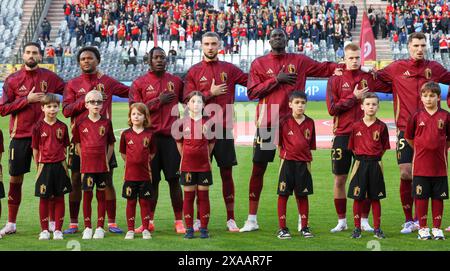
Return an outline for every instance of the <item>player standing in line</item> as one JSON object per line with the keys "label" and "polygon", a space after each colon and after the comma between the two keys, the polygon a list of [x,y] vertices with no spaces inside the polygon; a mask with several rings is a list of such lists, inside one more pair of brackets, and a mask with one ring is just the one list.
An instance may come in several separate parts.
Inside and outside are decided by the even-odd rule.
{"label": "player standing in line", "polygon": [[[450,94],[450,86],[449,86],[447,94],[447,103],[447,104],[450,109],[450,95],[448,95],[449,92]],[[445,230],[446,232],[450,232],[450,226],[448,226]]]}
{"label": "player standing in line", "polygon": [[[269,54],[255,59],[252,63],[249,74],[247,94],[250,100],[254,100],[259,99],[256,115],[256,123],[257,129],[253,147],[253,166],[252,173],[249,184],[249,213],[248,218],[240,232],[254,231],[260,228],[257,222],[257,212],[259,200],[263,185],[263,177],[269,162],[273,162],[276,150],[275,139],[275,135],[278,131],[278,120],[290,115],[291,111],[288,105],[288,97],[291,92],[298,89],[305,90],[306,76],[325,77],[330,77],[338,67],[338,64],[330,62],[319,63],[306,56],[301,54],[286,53],[287,35],[283,29],[277,28],[270,33],[270,44],[272,49]],[[301,222],[297,230],[301,231]]]}
{"label": "player standing in line", "polygon": [[[0,128],[0,219],[1,217],[1,199],[5,197],[5,194],[3,182],[3,171],[2,167],[1,162],[2,155],[4,151],[4,140],[2,132]],[[0,238],[1,240],[2,236],[0,233]]]}
{"label": "player standing in line", "polygon": [[[129,100],[130,105],[136,102],[141,102],[147,105],[149,110],[156,149],[156,154],[151,163],[152,170],[152,197],[150,200],[150,215],[149,230],[154,232],[154,215],[158,198],[159,183],[161,179],[161,169],[169,185],[170,196],[175,218],[174,226],[177,233],[184,234],[185,230],[182,219],[183,201],[182,193],[178,173],[180,161],[180,155],[176,147],[176,143],[171,134],[171,127],[178,117],[178,111],[176,116],[172,112],[175,107],[178,110],[178,103],[182,102],[183,82],[179,77],[166,72],[167,60],[165,51],[159,47],[153,47],[149,53],[150,71],[146,74],[136,79],[132,84],[130,89]],[[135,233],[142,233],[143,227],[139,227]]]}
{"label": "player standing in line", "polygon": [[33,125],[43,118],[43,113],[39,103],[46,93],[55,93],[62,94],[64,89],[64,81],[54,73],[46,69],[40,68],[37,64],[42,60],[39,44],[31,42],[24,45],[22,58],[25,65],[20,70],[12,74],[7,77],[3,86],[3,93],[2,100],[0,104],[0,116],[11,115],[10,120],[9,129],[11,141],[9,148],[9,163],[10,185],[8,195],[8,221],[4,228],[0,230],[0,235],[11,234],[16,233],[16,220],[22,196],[22,185],[25,173],[29,172],[31,163],[32,153],[31,141]]}
{"label": "player standing in line", "polygon": [[56,223],[53,235],[53,240],[63,240],[62,226],[64,219],[65,209],[64,194],[69,193],[72,189],[67,167],[66,160],[67,147],[69,146],[69,132],[67,127],[64,123],[57,119],[60,103],[59,97],[54,94],[46,94],[41,101],[41,107],[44,114],[44,118],[36,123],[33,129],[32,140],[33,156],[37,166],[37,172],[35,190],[35,196],[40,197],[39,212],[41,228],[42,231],[39,236],[39,240],[50,240],[49,224],[50,200],[54,201],[55,221]]}
{"label": "player standing in line", "polygon": [[315,126],[313,120],[304,114],[307,102],[307,97],[305,93],[300,91],[293,91],[289,96],[289,106],[292,110],[292,115],[281,121],[280,128],[279,153],[281,160],[278,187],[278,218],[280,228],[277,235],[278,239],[290,239],[291,235],[286,225],[286,211],[288,198],[294,191],[298,208],[298,213],[301,218],[301,235],[306,238],[314,237],[308,226],[309,210],[308,195],[313,194],[313,183],[311,173],[311,165],[312,157],[311,150],[316,150]]}
{"label": "player standing in line", "polygon": [[[331,151],[332,169],[334,176],[334,202],[338,219],[338,225],[330,231],[333,233],[347,230],[346,209],[347,202],[345,186],[348,174],[352,163],[353,153],[348,148],[348,143],[353,123],[360,120],[364,117],[364,112],[361,107],[361,100],[363,95],[369,91],[390,91],[390,85],[386,84],[379,80],[374,80],[373,75],[362,71],[360,59],[360,49],[358,45],[350,43],[344,48],[345,54],[344,58],[345,64],[342,76],[333,76],[328,79],[326,100],[329,114],[333,117],[333,131],[334,137],[332,142],[333,144]],[[373,231],[372,227],[369,225],[368,218],[371,203],[370,198],[363,202],[361,218],[361,229],[364,231]]]}
{"label": "player standing in line", "polygon": [[209,186],[213,184],[210,155],[214,147],[214,137],[211,132],[211,127],[206,126],[207,118],[203,116],[203,110],[205,103],[205,98],[200,91],[193,91],[187,97],[187,102],[188,116],[185,116],[180,122],[182,131],[175,130],[180,134],[176,135],[177,147],[181,156],[180,175],[181,173],[180,182],[184,187],[184,196],[183,209],[186,227],[186,233],[184,238],[189,239],[194,238],[193,220],[194,212],[194,202],[197,194],[198,206],[198,212],[200,216],[200,238],[209,238],[208,225],[210,214]]}
{"label": "player standing in line", "polygon": [[406,127],[408,121],[416,110],[424,107],[420,100],[420,89],[423,84],[429,81],[433,81],[439,83],[450,84],[450,72],[437,62],[425,59],[426,47],[426,37],[424,33],[417,32],[411,34],[408,39],[408,48],[410,59],[399,60],[395,61],[383,69],[377,72],[377,78],[387,83],[392,83],[394,112],[397,129],[397,160],[400,170],[400,196],[405,216],[405,221],[401,233],[410,233],[418,229],[418,224],[413,221],[412,209],[413,205],[412,190],[412,168],[413,150],[404,138],[404,134]]}
{"label": "player standing in line", "polygon": [[146,105],[142,103],[135,103],[130,106],[128,117],[128,124],[130,128],[122,132],[120,140],[120,152],[122,157],[125,162],[125,166],[124,183],[122,191],[122,196],[127,199],[126,214],[128,229],[125,239],[134,239],[135,232],[134,231],[137,199],[139,196],[139,202],[141,213],[141,218],[143,227],[142,234],[142,239],[151,239],[151,234],[149,230],[150,210],[150,200],[152,189],[151,185],[152,179],[151,165],[151,160],[155,153],[153,132],[150,128],[150,114]]}
{"label": "player standing in line", "polygon": [[[73,142],[77,151],[80,156],[80,169],[82,182],[83,196],[83,211],[85,227],[83,234],[82,239],[104,239],[104,224],[106,208],[106,197],[105,192],[108,175],[109,170],[110,172],[109,162],[113,154],[115,138],[111,120],[100,114],[104,100],[103,93],[97,90],[92,90],[85,95],[85,106],[88,110],[88,116],[80,119],[73,129]],[[91,205],[93,196],[93,192],[94,184],[96,187],[96,196],[98,204],[97,210],[98,214],[97,219],[97,227],[93,236],[92,235],[91,217],[92,209]]]}
{"label": "player standing in line", "polygon": [[[189,69],[186,76],[183,96],[186,97],[193,91],[200,91],[205,97],[207,105],[217,105],[218,108],[210,108],[213,112],[211,117],[215,120],[216,141],[212,154],[216,161],[219,168],[222,181],[222,192],[227,212],[227,229],[231,232],[238,232],[239,229],[236,224],[234,215],[235,195],[234,181],[232,175],[232,169],[237,163],[233,134],[234,114],[235,88],[237,84],[247,86],[248,75],[233,64],[223,61],[218,61],[218,51],[222,45],[221,40],[218,34],[214,32],[207,32],[202,37],[202,42],[203,60]],[[198,228],[199,220],[197,219],[194,225],[195,231]]]}
{"label": "player standing in line", "polygon": [[379,97],[374,93],[369,92],[363,95],[361,108],[364,110],[364,117],[352,125],[348,146],[349,150],[354,151],[355,159],[351,174],[348,192],[348,197],[354,199],[353,209],[355,228],[351,236],[353,238],[361,238],[361,216],[363,209],[364,201],[368,199],[371,201],[374,224],[374,238],[385,239],[384,234],[380,227],[381,221],[381,208],[380,199],[386,198],[386,192],[383,173],[382,157],[386,150],[390,148],[389,139],[389,135],[387,125],[375,116],[379,108]]}
{"label": "player standing in line", "polygon": [[418,239],[425,240],[431,239],[430,230],[427,225],[428,203],[431,197],[431,205],[433,220],[432,236],[436,240],[443,240],[445,239],[441,226],[444,204],[443,200],[448,198],[447,157],[448,147],[450,147],[450,116],[449,112],[439,107],[441,96],[441,92],[439,84],[431,81],[423,85],[421,89],[421,98],[424,108],[418,111],[412,116],[407,125],[405,133],[405,138],[414,151],[413,163],[413,191],[420,228],[418,232]]}
{"label": "player standing in line", "polygon": [[[103,105],[99,113],[107,119],[111,119],[112,107],[112,96],[115,95],[126,98],[129,92],[129,87],[102,73],[97,68],[101,60],[100,54],[97,48],[93,47],[84,47],[77,53],[77,61],[81,70],[81,75],[67,82],[63,100],[63,116],[71,118],[71,128],[88,115],[88,111],[85,106],[85,95],[90,91],[95,89],[101,92],[103,96]],[[69,196],[70,226],[63,234],[72,234],[78,232],[78,217],[81,199],[81,185],[80,162],[79,155],[74,147],[74,144],[71,144],[69,156],[69,165],[71,169],[72,191]],[[116,195],[113,183],[113,168],[117,167],[116,157],[113,152],[112,158],[109,162],[109,166],[110,170],[107,174],[106,187],[106,210],[108,217],[108,223],[109,231],[115,233],[122,233],[122,231],[115,222],[116,208]]]}

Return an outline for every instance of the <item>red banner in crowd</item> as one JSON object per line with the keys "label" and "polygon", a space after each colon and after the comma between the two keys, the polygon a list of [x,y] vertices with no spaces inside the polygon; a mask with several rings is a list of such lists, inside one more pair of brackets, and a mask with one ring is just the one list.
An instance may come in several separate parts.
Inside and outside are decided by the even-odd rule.
{"label": "red banner in crowd", "polygon": [[372,60],[372,61],[376,60],[376,51],[374,35],[373,34],[371,25],[367,15],[365,11],[363,15],[360,38],[360,45],[362,53],[361,58],[361,65],[364,65],[364,61],[367,60]]}

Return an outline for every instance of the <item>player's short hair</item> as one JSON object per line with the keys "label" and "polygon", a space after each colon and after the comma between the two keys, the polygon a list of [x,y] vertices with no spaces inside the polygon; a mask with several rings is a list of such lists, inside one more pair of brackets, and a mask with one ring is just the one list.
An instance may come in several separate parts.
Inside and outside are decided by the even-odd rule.
{"label": "player's short hair", "polygon": [[86,103],[91,100],[95,98],[98,98],[103,100],[103,96],[101,92],[97,90],[92,90],[88,92],[85,97],[85,101]]}
{"label": "player's short hair", "polygon": [[430,81],[422,85],[421,90],[420,89],[421,94],[422,94],[427,91],[431,91],[433,93],[437,94],[439,97],[441,94],[441,90],[439,84],[433,81]]}
{"label": "player's short hair", "polygon": [[153,53],[158,50],[159,50],[163,51],[166,56],[166,53],[164,49],[160,47],[156,46],[158,47],[153,47],[149,52],[149,58],[148,60],[150,65],[151,63],[151,61],[153,57]]}
{"label": "player's short hair", "polygon": [[218,39],[219,43],[221,42],[220,36],[215,32],[210,31],[205,33],[202,36],[201,40],[203,43],[203,38],[208,37],[214,37]]}
{"label": "player's short hair", "polygon": [[39,54],[41,54],[40,48],[40,44],[36,42],[30,42],[26,43],[23,47],[23,51],[25,52],[26,48],[30,46],[33,46],[39,49],[38,50]]}
{"label": "player's short hair", "polygon": [[411,43],[413,39],[418,39],[420,40],[425,39],[426,41],[426,37],[424,33],[420,32],[415,32],[411,34],[410,34],[408,38],[408,42],[406,43],[410,44]]}
{"label": "player's short hair", "polygon": [[54,103],[58,104],[59,107],[60,101],[59,97],[55,94],[51,93],[47,93],[41,100],[41,105],[43,106]]}
{"label": "player's short hair", "polygon": [[307,101],[307,96],[305,92],[304,91],[296,90],[292,92],[289,96],[289,102],[291,102],[295,99],[305,99],[303,100]]}
{"label": "player's short hair", "polygon": [[377,94],[373,92],[368,92],[364,93],[361,99],[362,103],[363,103],[365,99],[374,98],[378,99],[377,100],[377,103],[379,103],[379,98]]}
{"label": "player's short hair", "polygon": [[198,96],[202,98],[203,104],[207,103],[206,102],[205,96],[199,91],[193,91],[186,96],[186,100],[188,103],[190,99],[195,96]]}
{"label": "player's short hair", "polygon": [[288,37],[287,32],[282,28],[275,28],[270,32],[269,37],[269,39],[271,35],[272,37],[272,33],[275,31],[280,31],[284,33],[286,40]]}
{"label": "player's short hair", "polygon": [[101,60],[101,56],[99,50],[95,47],[91,46],[87,46],[80,49],[77,54],[77,62],[80,63],[80,57],[83,52],[88,51],[93,53],[98,61],[99,64]]}
{"label": "player's short hair", "polygon": [[143,124],[144,127],[146,128],[150,127],[151,122],[150,119],[150,113],[148,107],[143,103],[137,102],[139,103],[134,103],[130,106],[128,116],[128,123],[129,127],[132,127],[133,125],[131,119],[131,113],[133,109],[137,109],[139,112],[145,116]]}
{"label": "player's short hair", "polygon": [[356,51],[360,50],[360,48],[357,44],[351,43],[347,44],[344,48],[344,51],[350,50],[351,51]]}

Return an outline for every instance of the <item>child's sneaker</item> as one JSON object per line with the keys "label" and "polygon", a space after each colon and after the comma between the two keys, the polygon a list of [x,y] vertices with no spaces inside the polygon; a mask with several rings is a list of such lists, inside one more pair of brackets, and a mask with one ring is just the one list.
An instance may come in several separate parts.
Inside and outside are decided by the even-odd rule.
{"label": "child's sneaker", "polygon": [[380,229],[375,229],[374,232],[374,237],[380,239],[385,239],[385,236],[382,230]]}
{"label": "child's sneaker", "polygon": [[55,221],[49,221],[48,228],[49,228],[48,231],[50,232],[54,232],[55,230],[56,225]]}
{"label": "child's sneaker", "polygon": [[0,231],[0,235],[4,236],[4,235],[8,234],[12,234],[16,233],[16,224],[14,223],[7,222],[7,223]]}
{"label": "child's sneaker", "polygon": [[182,220],[176,220],[174,225],[176,233],[179,234],[184,234],[186,233],[186,229],[185,228]]}
{"label": "child's sneaker", "polygon": [[199,231],[201,224],[200,220],[198,219],[197,218],[194,222],[193,227],[194,231],[197,232]]}
{"label": "child's sneaker", "polygon": [[361,221],[361,230],[367,232],[374,232],[374,230],[370,225],[367,218],[362,218]]}
{"label": "child's sneaker", "polygon": [[419,228],[418,235],[418,239],[421,240],[431,240],[432,238],[430,234],[430,229],[428,228],[421,228],[420,230]]}
{"label": "child's sneaker", "polygon": [[306,227],[302,228],[300,232],[301,232],[301,235],[305,238],[311,238],[315,236],[311,233],[311,232],[309,228],[310,227]]}
{"label": "child's sneaker", "polygon": [[50,232],[47,230],[42,231],[39,235],[39,240],[50,240]]}
{"label": "child's sneaker", "polygon": [[82,238],[83,240],[87,240],[92,239],[93,232],[91,228],[88,227],[87,226],[83,232]]}
{"label": "child's sneaker", "polygon": [[133,231],[128,231],[126,234],[124,239],[127,240],[133,240],[134,238],[135,232]]}
{"label": "child's sneaker", "polygon": [[247,220],[244,225],[239,231],[240,232],[246,232],[255,231],[259,229],[259,225],[258,225],[257,221],[255,221]]}
{"label": "child's sneaker", "polygon": [[108,228],[109,232],[118,234],[122,234],[123,232],[123,230],[118,227],[116,223],[108,223]]}
{"label": "child's sneaker", "polygon": [[438,228],[433,228],[432,231],[432,233],[434,240],[445,240],[445,237],[442,230]]}
{"label": "child's sneaker", "polygon": [[339,219],[338,222],[337,226],[329,231],[332,233],[334,233],[346,230],[348,229],[347,223],[346,219]]}
{"label": "child's sneaker", "polygon": [[151,234],[149,230],[144,230],[142,233],[142,238],[146,240],[150,239],[152,238]]}
{"label": "child's sneaker", "polygon": [[409,221],[403,224],[403,229],[401,231],[402,234],[408,234],[413,232],[419,230],[420,227],[413,221]]}
{"label": "child's sneaker", "polygon": [[78,232],[78,224],[76,223],[70,223],[69,227],[70,228],[66,230],[62,233],[65,234],[74,234]]}
{"label": "child's sneaker", "polygon": [[228,231],[233,232],[239,232],[240,229],[238,227],[234,219],[230,219],[227,221],[227,225]]}
{"label": "child's sneaker", "polygon": [[93,239],[103,239],[105,234],[105,230],[103,228],[99,227],[95,230],[94,236],[93,234]]}
{"label": "child's sneaker", "polygon": [[450,232],[450,226],[445,229],[446,232]]}
{"label": "child's sneaker", "polygon": [[290,239],[291,237],[291,235],[288,228],[282,228],[284,229],[279,229],[279,230],[277,234],[278,239],[282,239],[282,240],[286,239]]}
{"label": "child's sneaker", "polygon": [[53,240],[61,240],[65,239],[63,237],[63,233],[61,231],[57,230],[55,230],[53,234]]}
{"label": "child's sneaker", "polygon": [[358,239],[362,237],[361,233],[361,229],[359,228],[355,228],[352,233],[351,238],[356,239]]}
{"label": "child's sneaker", "polygon": [[205,228],[200,228],[200,238],[204,239],[209,238],[210,238],[208,230]]}
{"label": "child's sneaker", "polygon": [[192,228],[188,228],[187,227],[186,232],[184,236],[185,239],[193,239],[194,237],[194,229]]}

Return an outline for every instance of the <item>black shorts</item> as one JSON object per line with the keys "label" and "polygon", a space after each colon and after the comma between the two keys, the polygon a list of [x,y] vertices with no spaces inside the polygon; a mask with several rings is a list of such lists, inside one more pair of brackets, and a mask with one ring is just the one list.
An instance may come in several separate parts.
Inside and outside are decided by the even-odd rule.
{"label": "black shorts", "polygon": [[279,179],[277,193],[279,195],[292,195],[294,191],[297,196],[305,196],[313,194],[313,185],[312,178],[310,170],[310,162],[303,162],[287,160],[282,160],[280,168]]}
{"label": "black shorts", "polygon": [[377,200],[385,198],[386,196],[385,182],[384,181],[382,163],[380,158],[366,159],[362,159],[355,156],[355,162],[352,169],[350,180],[351,180],[348,191],[348,197],[357,200],[361,200],[368,199]]}
{"label": "black shorts", "polygon": [[162,170],[167,181],[173,180],[178,181],[179,175],[178,171],[180,166],[180,155],[177,148],[176,143],[172,136],[156,135],[154,137],[157,150],[156,154],[151,163],[152,177],[152,182],[159,182],[161,179],[161,170]]}
{"label": "black shorts", "polygon": [[128,199],[134,199],[141,198],[150,199],[152,195],[152,189],[150,180],[148,181],[125,181],[123,186],[122,193],[122,197]]}
{"label": "black shorts", "polygon": [[192,185],[196,185],[209,186],[213,184],[212,174],[210,170],[209,172],[181,172],[180,177],[180,184],[188,186]]}
{"label": "black shorts", "polygon": [[35,191],[35,196],[42,198],[50,198],[53,196],[61,196],[72,191],[72,188],[69,176],[68,175],[68,169],[65,161],[54,163],[49,163],[39,164],[36,178]]}
{"label": "black shorts", "polygon": [[348,149],[349,136],[342,135],[340,136],[334,136],[332,143],[333,143],[331,151],[332,173],[336,175],[348,175],[352,162],[353,155],[352,151]]}
{"label": "black shorts", "polygon": [[31,159],[33,154],[31,144],[31,138],[23,138],[17,139],[13,138],[10,143],[9,150],[9,172],[10,176],[19,176],[24,174],[30,172]]}
{"label": "black shorts", "polygon": [[397,137],[396,151],[397,155],[397,163],[400,164],[408,163],[412,163],[413,157],[413,150],[404,137],[404,133],[403,131],[399,131]]}
{"label": "black shorts", "polygon": [[253,163],[264,163],[273,162],[276,152],[276,144],[274,143],[275,139],[275,129],[267,128],[257,128],[256,134],[254,139],[253,148]]}
{"label": "black shorts", "polygon": [[216,160],[218,168],[225,167],[231,167],[237,165],[237,161],[233,136],[232,129],[223,129],[223,138],[216,139],[215,143],[214,148],[211,154],[211,162],[213,156]]}
{"label": "black shorts", "polygon": [[94,187],[94,184],[97,188],[97,190],[103,190],[106,188],[107,184],[108,173],[85,173],[83,174],[82,175],[82,190],[85,191],[92,191]]}
{"label": "black shorts", "polygon": [[413,186],[412,197],[419,199],[426,199],[430,198],[435,199],[448,199],[448,180],[447,176],[437,177],[433,177],[413,176]]}
{"label": "black shorts", "polygon": [[[74,143],[71,143],[69,149],[69,156],[68,163],[69,167],[72,171],[73,172],[80,172],[80,159],[79,155],[76,151],[76,148],[74,147]],[[115,154],[115,152],[113,152],[112,156],[109,162],[109,168],[112,169],[117,167],[117,162]]]}

